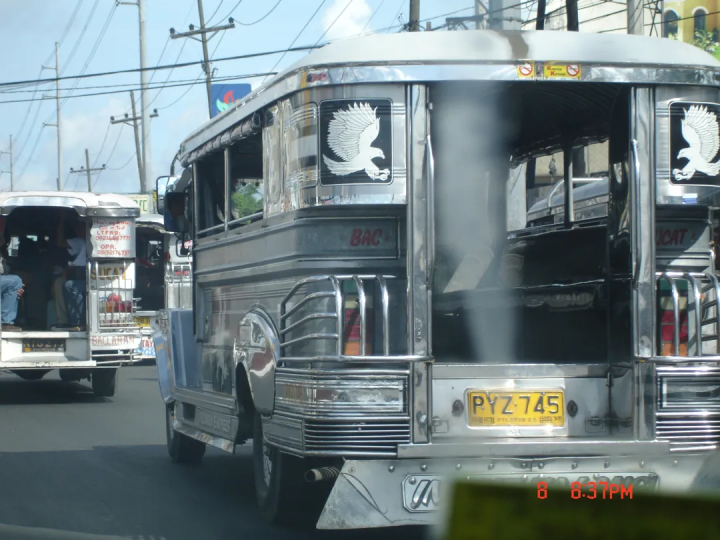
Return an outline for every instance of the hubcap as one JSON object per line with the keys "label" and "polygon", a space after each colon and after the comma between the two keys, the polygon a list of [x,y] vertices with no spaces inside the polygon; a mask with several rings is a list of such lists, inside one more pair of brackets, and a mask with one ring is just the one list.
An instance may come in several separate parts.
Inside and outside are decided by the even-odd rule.
{"label": "hubcap", "polygon": [[270,484],[272,470],[271,447],[267,443],[267,442],[263,437],[263,444],[262,448],[263,456],[263,475],[265,483],[268,487]]}

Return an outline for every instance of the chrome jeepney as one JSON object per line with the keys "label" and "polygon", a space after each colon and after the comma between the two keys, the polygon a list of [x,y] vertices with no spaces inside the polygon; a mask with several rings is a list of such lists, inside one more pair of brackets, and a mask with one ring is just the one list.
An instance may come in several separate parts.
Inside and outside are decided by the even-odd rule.
{"label": "chrome jeepney", "polygon": [[153,330],[157,325],[157,320],[161,310],[168,309],[190,309],[192,305],[192,260],[190,254],[182,251],[175,234],[165,231],[163,217],[158,214],[145,214],[136,219],[137,237],[137,274],[135,296],[137,307],[135,315],[136,325],[141,328],[141,343],[135,354],[143,361],[156,359],[153,337]]}
{"label": "chrome jeepney", "polygon": [[[0,210],[5,219],[5,235],[19,241],[20,251],[26,246],[25,255],[21,252],[10,258],[10,271],[21,276],[26,285],[21,303],[24,320],[21,330],[1,332],[0,369],[11,371],[26,379],[37,380],[52,369],[59,369],[61,378],[68,381],[90,378],[96,395],[111,396],[115,394],[118,366],[136,361],[134,353],[140,342],[139,330],[134,323],[133,289],[135,278],[135,220],[140,213],[136,202],[121,195],[68,192],[0,192]],[[43,254],[40,245],[52,251],[61,215],[70,216],[84,223],[87,260],[85,267],[79,267],[80,276],[66,278],[85,280],[85,320],[77,327],[59,326],[55,317],[55,295],[63,289],[53,287],[53,261]]]}
{"label": "chrome jeepney", "polygon": [[[593,478],[656,489],[683,490],[690,486],[707,452],[717,447],[720,436],[717,282],[710,246],[710,211],[719,192],[717,116],[720,112],[720,63],[699,49],[674,41],[633,36],[548,32],[467,31],[411,33],[342,40],[315,51],[201,127],[182,143],[180,163],[193,174],[183,221],[194,245],[193,310],[170,310],[155,335],[161,392],[166,404],[169,454],[175,461],[199,461],[207,443],[230,452],[247,439],[254,442],[256,490],[261,511],[269,521],[291,520],[309,500],[321,509],[317,528],[354,528],[433,523],[441,506],[443,479],[458,475],[496,481],[584,483]],[[561,213],[546,202],[541,216],[527,215],[534,190],[544,189],[552,202],[564,177]],[[261,184],[262,210],[234,194],[256,180]],[[703,132],[702,150],[695,149],[691,129]],[[540,173],[552,155],[549,177]]]}

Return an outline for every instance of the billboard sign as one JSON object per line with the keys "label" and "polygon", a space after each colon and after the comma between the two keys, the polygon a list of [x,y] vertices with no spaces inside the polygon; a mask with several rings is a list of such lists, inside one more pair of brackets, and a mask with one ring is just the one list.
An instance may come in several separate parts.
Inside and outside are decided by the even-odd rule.
{"label": "billboard sign", "polygon": [[251,84],[213,84],[211,88],[212,108],[212,117],[219,115],[227,109],[237,100],[242,98],[251,92]]}
{"label": "billboard sign", "polygon": [[154,197],[149,194],[127,194],[127,197],[131,199],[139,205],[141,215],[153,213],[154,209]]}

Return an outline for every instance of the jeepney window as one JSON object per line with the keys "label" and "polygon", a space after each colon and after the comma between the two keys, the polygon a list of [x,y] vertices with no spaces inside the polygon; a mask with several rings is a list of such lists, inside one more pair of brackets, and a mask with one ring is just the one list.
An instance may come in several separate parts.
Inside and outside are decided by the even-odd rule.
{"label": "jeepney window", "polygon": [[283,192],[284,188],[282,164],[282,126],[278,106],[274,106],[265,113],[265,124],[262,137],[263,156],[264,200],[264,211],[266,216],[271,216],[283,211]]}
{"label": "jeepney window", "polygon": [[196,181],[198,182],[197,188],[198,198],[198,213],[197,220],[198,234],[203,236],[217,232],[224,227],[225,217],[225,175],[224,150],[218,150],[200,160],[194,165],[197,169]]}
{"label": "jeepney window", "polygon": [[[609,150],[615,137],[627,146],[629,92],[620,85],[525,83],[451,83],[431,88],[432,103],[431,123],[435,168],[435,264],[432,288],[432,327],[433,354],[437,361],[513,362],[590,363],[607,361],[611,303],[608,298],[608,246]],[[563,187],[565,148],[570,154],[573,181],[574,219],[569,225],[564,222]],[[528,211],[538,203],[548,208],[547,197],[554,188],[560,195],[556,208],[550,208],[542,225],[534,224]],[[612,116],[617,107],[624,107],[624,114]]]}
{"label": "jeepney window", "polygon": [[229,148],[230,171],[229,184],[229,199],[230,213],[228,217],[230,229],[259,220],[263,217],[263,168],[262,137],[260,133],[239,141]]}

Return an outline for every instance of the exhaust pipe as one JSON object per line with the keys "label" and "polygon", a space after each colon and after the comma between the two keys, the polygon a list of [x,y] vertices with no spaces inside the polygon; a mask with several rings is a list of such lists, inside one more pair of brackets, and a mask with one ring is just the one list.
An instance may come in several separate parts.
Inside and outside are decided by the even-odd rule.
{"label": "exhaust pipe", "polygon": [[314,483],[323,481],[332,480],[338,477],[340,471],[335,467],[320,467],[322,468],[311,469],[306,472],[305,476],[305,480],[309,483]]}

